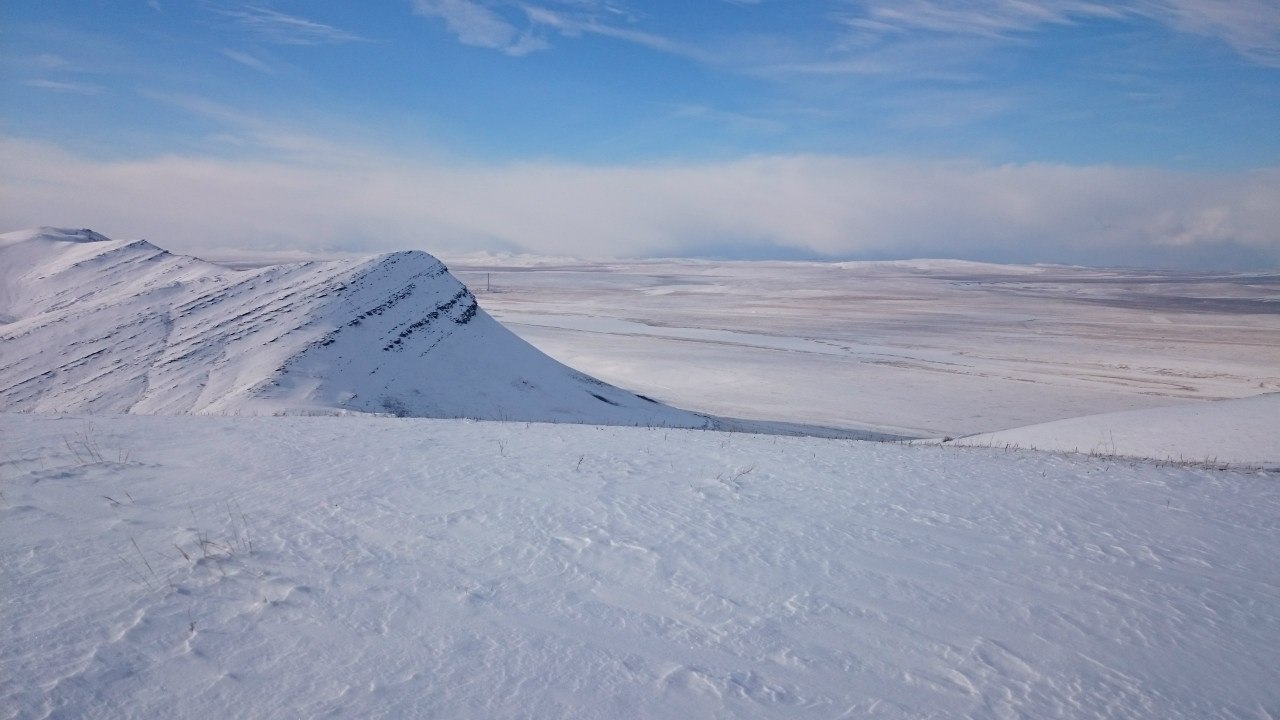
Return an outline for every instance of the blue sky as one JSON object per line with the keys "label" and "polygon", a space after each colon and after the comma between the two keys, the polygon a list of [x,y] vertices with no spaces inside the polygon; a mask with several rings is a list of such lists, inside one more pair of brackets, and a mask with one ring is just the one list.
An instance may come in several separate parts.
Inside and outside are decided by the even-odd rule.
{"label": "blue sky", "polygon": [[484,250],[591,256],[700,255],[837,258],[944,256],[996,261],[1242,267],[1280,267],[1280,5],[1272,0],[954,0],[653,0],[467,0],[281,1],[198,0],[6,1],[0,19],[0,143],[6,149],[0,222],[8,229],[37,224],[84,224],[117,236],[146,236],[184,251],[222,247],[369,250],[410,247],[446,252]]}

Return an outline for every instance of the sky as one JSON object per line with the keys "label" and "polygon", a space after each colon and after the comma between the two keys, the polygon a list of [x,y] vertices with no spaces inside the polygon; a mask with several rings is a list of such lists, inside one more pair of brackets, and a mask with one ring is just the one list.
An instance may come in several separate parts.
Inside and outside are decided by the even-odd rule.
{"label": "sky", "polygon": [[0,232],[41,225],[89,227],[113,237],[144,237],[175,251],[211,254],[230,251],[376,252],[417,248],[444,254],[488,251],[591,258],[669,256],[798,259],[944,258],[1200,269],[1280,269],[1280,1],[1273,0],[580,0],[0,0]]}

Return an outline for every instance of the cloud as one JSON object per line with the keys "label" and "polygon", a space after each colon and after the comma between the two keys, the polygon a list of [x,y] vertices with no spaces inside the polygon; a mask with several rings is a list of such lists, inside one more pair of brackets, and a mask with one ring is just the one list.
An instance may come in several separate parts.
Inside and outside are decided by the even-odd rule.
{"label": "cloud", "polygon": [[664,53],[682,56],[704,61],[715,61],[715,57],[700,49],[679,43],[661,35],[618,26],[603,21],[591,13],[579,12],[575,14],[553,11],[547,8],[526,5],[525,10],[531,22],[556,30],[565,37],[578,37],[585,34],[591,34],[623,41],[639,45]]}
{"label": "cloud", "polygon": [[[1223,42],[1252,62],[1280,68],[1280,5],[1271,0],[1041,0],[864,0],[842,2],[843,11],[796,9],[795,13],[812,13],[807,30],[748,36],[704,33],[699,43],[683,42],[642,27],[643,19],[618,8],[586,0],[549,5],[507,0],[415,0],[421,12],[449,18],[450,28],[463,42],[512,52],[516,38],[538,38],[538,29],[573,38],[591,34],[640,45],[656,51],[762,76],[809,75],[813,76],[872,75],[969,82],[975,77],[963,68],[999,47],[1034,41],[1034,35],[1054,26],[1082,25],[1100,21],[1153,21],[1179,32],[1203,36]],[[499,15],[499,8],[521,9],[530,26],[521,33],[516,22]],[[738,12],[750,12],[759,0],[724,0]],[[536,50],[549,47],[545,40],[538,40]]]}
{"label": "cloud", "polygon": [[472,0],[414,0],[414,11],[419,15],[438,18],[444,21],[447,29],[464,45],[500,50],[510,55],[519,56],[549,47],[545,41],[535,36],[528,30],[523,31],[488,7]]}
{"label": "cloud", "polygon": [[1022,37],[1047,25],[1068,25],[1104,19],[1117,20],[1143,18],[1155,20],[1179,31],[1213,38],[1224,42],[1249,59],[1260,64],[1280,67],[1280,6],[1271,0],[1120,0],[1116,2],[1100,3],[1083,0],[976,0],[960,3],[949,0],[870,0],[858,4],[862,11],[845,15],[840,21],[861,41],[912,37],[920,33],[1006,41]]}
{"label": "cloud", "polygon": [[1202,174],[1104,166],[1009,165],[817,156],[764,156],[717,163],[596,167],[549,162],[495,166],[413,163],[369,150],[321,160],[242,160],[172,155],[129,161],[105,161],[80,156],[53,145],[9,138],[0,141],[6,162],[0,170],[0,231],[47,224],[85,226],[122,237],[144,236],[176,250],[196,253],[218,247],[383,250],[409,248],[448,252],[488,249],[590,257],[695,255],[741,247],[755,255],[813,255],[844,258],[941,257],[1014,262],[1060,262],[1101,265],[1280,267],[1280,205],[1280,168],[1225,174]]}
{"label": "cloud", "polygon": [[933,0],[900,0],[893,2],[876,0],[865,4],[865,15],[848,17],[846,24],[858,30],[880,34],[892,32],[923,31],[1007,39],[1013,34],[1030,31],[1044,24],[1070,24],[1077,18],[1119,17],[1123,14],[1114,5],[1072,0],[1041,0],[1035,3],[1024,0],[979,0],[975,2],[958,3]]}
{"label": "cloud", "polygon": [[1244,56],[1259,64],[1280,68],[1280,5],[1270,0],[1168,0],[1151,4],[1150,12],[1164,18],[1175,27],[1186,32],[1217,38],[1225,42]]}
{"label": "cloud", "polygon": [[85,95],[97,95],[105,91],[103,87],[91,84],[75,82],[66,82],[43,79],[32,79],[24,81],[23,85],[30,87],[58,92],[71,93]]}
{"label": "cloud", "polygon": [[273,76],[277,75],[277,70],[266,62],[255,56],[245,52],[225,48],[220,51],[225,57],[261,73]]}
{"label": "cloud", "polygon": [[849,10],[833,16],[839,38],[829,47],[820,47],[821,52],[800,50],[792,57],[755,68],[756,74],[787,76],[876,76],[888,78],[968,83],[980,78],[971,70],[998,48],[1024,42],[1047,26],[1072,25],[1100,18],[1124,18],[1127,12],[1117,4],[1104,5],[1080,0],[971,0],[967,2],[947,2],[940,0],[870,0],[849,5]]}
{"label": "cloud", "polygon": [[268,8],[246,5],[236,9],[221,10],[222,14],[230,18],[261,40],[277,44],[290,45],[312,45],[335,44],[366,41],[365,38],[335,27],[300,17],[286,14]]}
{"label": "cloud", "polygon": [[177,94],[142,91],[141,96],[224,126],[226,130],[211,137],[221,146],[236,146],[264,161],[315,166],[326,162],[340,166],[360,163],[370,157],[353,148],[350,143],[331,140],[286,124],[270,121],[197,95]]}
{"label": "cloud", "polygon": [[[707,61],[715,59],[698,48],[681,44],[661,35],[621,26],[609,21],[621,18],[634,21],[634,17],[622,7],[585,0],[556,8],[499,0],[488,5],[477,0],[414,0],[414,13],[443,20],[447,28],[463,44],[497,50],[515,56],[550,48],[550,44],[540,32],[551,31],[563,37],[574,38],[586,35],[597,35],[643,46],[656,51]],[[505,7],[524,21],[520,24],[508,19],[496,7]]]}

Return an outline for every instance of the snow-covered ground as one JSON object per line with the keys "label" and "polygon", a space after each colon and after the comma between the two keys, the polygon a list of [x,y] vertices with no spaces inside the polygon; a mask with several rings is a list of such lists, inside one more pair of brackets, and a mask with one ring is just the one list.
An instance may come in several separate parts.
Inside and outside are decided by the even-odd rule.
{"label": "snow-covered ground", "polygon": [[0,678],[0,717],[511,718],[697,717],[1266,718],[1280,715],[1280,480],[1274,473],[1206,470],[1027,452],[655,429],[383,418],[70,417],[0,414]]}
{"label": "snow-covered ground", "polygon": [[1247,398],[1152,409],[1129,411],[1074,418],[1000,432],[976,435],[955,440],[958,444],[1021,448],[1146,458],[1167,461],[1280,467],[1280,392]]}
{"label": "snow-covered ground", "polygon": [[[460,717],[1274,718],[1280,716],[1280,422],[1280,274],[1190,275],[928,261],[842,264],[663,261],[599,264],[547,259],[468,258],[461,274],[472,293],[423,252],[234,269],[83,231],[41,229],[0,240],[0,717]],[[909,444],[672,429],[661,424],[784,432],[831,425],[868,437],[969,435],[958,441]],[[612,424],[607,426],[390,418],[387,413]],[[1116,454],[1238,464],[1229,470],[1122,460]],[[621,386],[607,385],[545,356],[495,322],[485,309],[560,361]],[[231,417],[280,413],[330,417]]]}
{"label": "snow-covered ground", "polygon": [[1280,390],[1280,273],[1173,273],[1050,266],[1010,266],[950,261],[827,263],[648,261],[598,263],[467,257],[447,260],[454,273],[472,288],[482,306],[508,327],[557,359],[596,377],[688,409],[728,416],[771,419],[935,437],[971,435],[1086,415],[1244,397]]}

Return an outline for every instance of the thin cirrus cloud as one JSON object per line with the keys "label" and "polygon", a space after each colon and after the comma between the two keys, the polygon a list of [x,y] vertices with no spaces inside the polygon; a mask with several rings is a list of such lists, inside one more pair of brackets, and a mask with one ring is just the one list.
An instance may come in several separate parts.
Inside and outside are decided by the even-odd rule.
{"label": "thin cirrus cloud", "polygon": [[[414,0],[414,10],[419,15],[441,19],[461,43],[519,55],[551,47],[541,32],[553,31],[567,38],[593,34],[638,44],[660,51],[718,64],[740,63],[746,70],[819,74],[875,74],[912,66],[867,55],[876,47],[901,43],[927,48],[938,45],[938,38],[954,37],[999,44],[1018,39],[1048,26],[1066,26],[1101,20],[1152,20],[1182,32],[1218,39],[1251,61],[1268,66],[1280,66],[1280,6],[1270,0],[1122,0],[1106,3],[1083,0],[972,0],[960,3],[940,0],[866,0],[829,13],[838,38],[827,46],[798,49],[789,60],[764,64],[754,61],[749,54],[734,56],[607,21],[596,3],[584,2],[553,9],[545,5],[503,2],[487,4],[474,0]],[[761,4],[755,1],[725,0],[730,4],[747,7]],[[795,38],[797,47],[809,43],[805,38]],[[951,57],[945,48],[937,57]]]}
{"label": "thin cirrus cloud", "polygon": [[309,19],[258,6],[247,5],[234,9],[225,9],[220,12],[262,41],[284,45],[313,45],[336,44],[367,41],[367,39],[337,27]]}
{"label": "thin cirrus cloud", "polygon": [[573,15],[541,7],[527,6],[524,9],[530,21],[536,25],[556,30],[565,37],[576,37],[589,34],[602,36],[643,46],[653,50],[698,60],[711,62],[718,61],[719,57],[686,44],[680,43],[661,35],[618,26],[601,20],[593,14],[583,14]]}
{"label": "thin cirrus cloud", "polygon": [[1169,23],[1184,31],[1221,39],[1243,55],[1257,63],[1272,67],[1280,67],[1280,5],[1270,0],[1168,0],[1163,3],[1155,3],[1154,12],[1166,18]]}
{"label": "thin cirrus cloud", "polygon": [[580,3],[576,7],[556,9],[528,4],[510,4],[502,5],[515,17],[510,19],[491,6],[472,0],[414,0],[414,12],[421,16],[440,19],[461,44],[498,50],[515,57],[552,47],[546,36],[549,32],[568,38],[596,35],[639,45],[661,52],[702,60],[711,60],[712,56],[691,46],[676,42],[659,34],[623,27],[602,19],[603,14],[617,18],[628,14],[609,6],[602,10],[591,3]]}
{"label": "thin cirrus cloud", "polygon": [[102,93],[106,90],[101,86],[87,83],[59,81],[44,79],[31,79],[22,83],[29,87],[57,92],[70,93],[85,95],[97,95]]}
{"label": "thin cirrus cloud", "polygon": [[222,248],[289,248],[376,251],[413,246],[438,252],[486,249],[586,257],[720,254],[726,247],[749,247],[773,256],[848,257],[962,257],[982,260],[1180,267],[1256,267],[1280,265],[1280,204],[1280,170],[1217,175],[1136,168],[1050,164],[986,165],[974,162],[935,162],[806,155],[753,157],[721,162],[599,166],[546,162],[467,166],[404,162],[376,152],[352,150],[340,157],[324,153],[301,153],[276,161],[169,155],[140,160],[101,160],[78,155],[51,144],[8,138],[0,140],[7,161],[0,171],[0,190],[9,200],[0,211],[0,224],[9,228],[52,223],[86,226],[123,237],[143,235],[174,250],[207,251]]}
{"label": "thin cirrus cloud", "polygon": [[913,30],[1004,39],[1014,33],[1030,31],[1043,24],[1070,24],[1077,19],[1092,18],[1117,18],[1123,15],[1114,5],[1068,0],[1048,0],[1041,2],[1002,0],[963,3],[939,2],[932,0],[904,0],[892,3],[880,1],[863,3],[864,11],[844,18],[844,23],[852,28],[871,33],[899,33]]}
{"label": "thin cirrus cloud", "polygon": [[278,74],[277,70],[270,64],[258,57],[249,53],[228,48],[224,48],[220,51],[222,55],[235,62],[264,74],[274,76]]}
{"label": "thin cirrus cloud", "polygon": [[1070,25],[1100,19],[1118,20],[1143,18],[1161,23],[1183,32],[1214,38],[1225,43],[1250,60],[1267,66],[1280,66],[1280,5],[1269,0],[1124,0],[1108,3],[1098,3],[1081,0],[1042,0],[1035,2],[1020,0],[982,0],[960,3],[931,0],[873,0],[859,4],[859,11],[846,13],[840,20],[853,34],[881,39],[917,33],[923,33],[975,37],[1006,41],[1048,25]]}
{"label": "thin cirrus cloud", "polygon": [[489,7],[467,0],[414,0],[414,13],[423,16],[437,18],[443,21],[446,27],[462,44],[498,50],[513,56],[522,55],[549,47],[546,41],[533,35],[531,28],[522,30]]}

